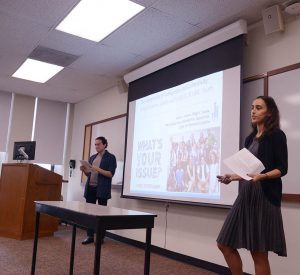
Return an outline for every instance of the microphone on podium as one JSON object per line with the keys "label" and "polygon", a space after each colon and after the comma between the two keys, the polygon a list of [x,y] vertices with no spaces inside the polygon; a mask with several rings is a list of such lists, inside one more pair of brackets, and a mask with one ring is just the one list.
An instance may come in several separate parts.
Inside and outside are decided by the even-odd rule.
{"label": "microphone on podium", "polygon": [[25,158],[24,159],[28,160],[29,158],[28,154],[23,150],[25,150],[25,146],[24,148],[23,146],[19,148],[18,151],[20,154],[21,155]]}

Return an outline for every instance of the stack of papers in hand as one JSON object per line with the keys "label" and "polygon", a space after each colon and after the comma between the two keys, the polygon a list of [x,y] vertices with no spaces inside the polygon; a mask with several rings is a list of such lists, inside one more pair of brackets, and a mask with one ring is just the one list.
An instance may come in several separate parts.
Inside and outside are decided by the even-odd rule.
{"label": "stack of papers in hand", "polygon": [[85,170],[85,172],[89,172],[88,173],[92,171],[92,166],[89,162],[84,160],[80,160],[81,165],[84,166]]}
{"label": "stack of papers in hand", "polygon": [[246,180],[250,180],[253,179],[246,174],[258,174],[265,169],[265,168],[262,162],[257,158],[248,150],[244,148],[239,151],[230,157],[226,159],[224,159],[224,162],[227,166],[230,169],[235,173],[241,177]]}

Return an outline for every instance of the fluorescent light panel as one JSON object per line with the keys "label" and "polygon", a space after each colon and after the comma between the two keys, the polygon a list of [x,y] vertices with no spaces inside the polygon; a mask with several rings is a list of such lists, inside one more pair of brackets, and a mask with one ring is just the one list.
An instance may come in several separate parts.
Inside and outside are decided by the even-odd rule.
{"label": "fluorescent light panel", "polygon": [[47,81],[63,69],[64,67],[59,66],[39,61],[31,59],[28,58],[19,68],[12,76],[14,77],[23,79],[37,82],[44,83]]}
{"label": "fluorescent light panel", "polygon": [[115,30],[124,23],[141,11],[144,7],[128,0],[82,0],[55,29],[72,34],[93,41],[98,42]]}

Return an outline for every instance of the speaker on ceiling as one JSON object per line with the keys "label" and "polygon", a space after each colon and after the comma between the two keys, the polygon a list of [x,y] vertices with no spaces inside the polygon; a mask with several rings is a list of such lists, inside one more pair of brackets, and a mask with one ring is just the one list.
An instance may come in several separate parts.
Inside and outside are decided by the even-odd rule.
{"label": "speaker on ceiling", "polygon": [[275,5],[263,10],[262,13],[264,28],[266,34],[270,34],[275,32],[284,31],[284,26],[283,19],[280,7],[277,5]]}

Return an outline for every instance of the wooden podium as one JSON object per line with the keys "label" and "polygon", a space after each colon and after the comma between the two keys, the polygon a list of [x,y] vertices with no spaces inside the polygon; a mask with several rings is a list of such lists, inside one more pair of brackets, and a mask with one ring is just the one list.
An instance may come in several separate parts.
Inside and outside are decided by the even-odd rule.
{"label": "wooden podium", "polygon": [[[34,201],[59,201],[61,197],[61,192],[62,176],[34,164],[19,164],[3,164],[2,169],[0,183],[0,236],[13,238],[21,240],[26,239],[34,238],[35,216],[35,208]],[[39,236],[46,236],[53,235],[53,232],[57,230],[58,220],[52,217],[41,215],[40,224]]]}

